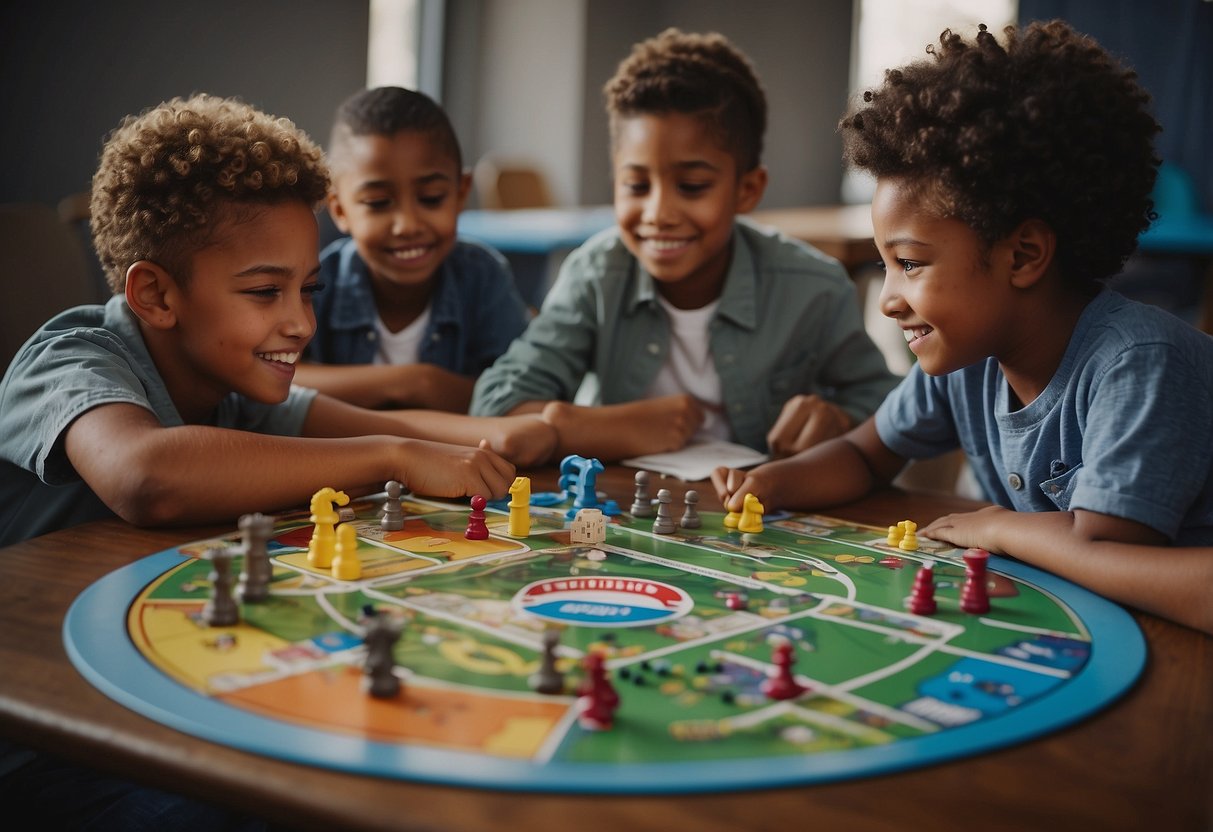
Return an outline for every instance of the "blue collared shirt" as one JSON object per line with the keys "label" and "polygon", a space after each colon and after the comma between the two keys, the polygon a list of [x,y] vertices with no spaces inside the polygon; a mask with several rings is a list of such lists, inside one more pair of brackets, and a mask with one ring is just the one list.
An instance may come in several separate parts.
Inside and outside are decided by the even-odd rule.
{"label": "blue collared shirt", "polygon": [[[529,315],[504,258],[497,252],[479,244],[460,240],[438,270],[430,303],[431,314],[420,348],[420,360],[463,375],[475,376],[489,366],[525,328]],[[375,323],[378,316],[368,270],[351,237],[334,241],[321,254],[320,280],[327,287],[313,298],[317,329],[305,355],[309,360],[329,364],[372,364],[379,346]]]}
{"label": "blue collared shirt", "polygon": [[[800,393],[817,393],[841,406],[857,422],[872,414],[897,381],[864,329],[854,286],[840,265],[811,247],[740,218],[735,222],[732,259],[715,316],[709,323],[709,343],[733,440],[757,449],[766,449],[766,436],[787,400]],[[519,339],[477,382],[471,408],[473,415],[500,415],[527,401],[572,400],[587,373],[596,374],[600,385],[598,403],[613,404],[642,399],[668,356],[670,322],[657,301],[655,282],[625,247],[616,228],[595,236],[567,258],[538,315]]]}

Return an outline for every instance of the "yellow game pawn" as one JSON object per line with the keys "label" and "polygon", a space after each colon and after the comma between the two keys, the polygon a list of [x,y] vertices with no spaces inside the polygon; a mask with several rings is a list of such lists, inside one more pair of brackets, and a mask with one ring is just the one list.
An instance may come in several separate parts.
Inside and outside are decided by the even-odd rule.
{"label": "yellow game pawn", "polygon": [[890,547],[897,547],[900,543],[904,535],[904,528],[900,525],[891,525],[888,528],[887,543]]}
{"label": "yellow game pawn", "polygon": [[509,514],[507,529],[507,535],[514,537],[528,537],[530,530],[530,523],[529,504],[531,492],[530,479],[526,477],[518,476],[508,490],[512,498],[508,504]]}
{"label": "yellow game pawn", "polygon": [[737,512],[733,511],[728,511],[723,521],[724,527],[734,529],[738,528],[741,515]]}
{"label": "yellow game pawn", "polygon": [[740,516],[737,527],[739,532],[751,534],[761,533],[764,529],[763,522],[764,506],[753,494],[747,493],[744,498],[743,505],[743,510]]}
{"label": "yellow game pawn", "polygon": [[916,533],[917,525],[913,521],[905,520],[900,524],[903,529],[903,536],[898,544],[898,548],[904,551],[916,551],[918,548]]}
{"label": "yellow game pawn", "polygon": [[349,504],[349,498],[345,493],[326,487],[315,493],[310,504],[311,515],[308,519],[316,525],[308,549],[308,561],[311,566],[322,569],[330,568],[335,551],[336,539],[334,528],[340,517],[332,504],[343,506]]}
{"label": "yellow game pawn", "polygon": [[361,564],[357,551],[357,534],[354,526],[347,523],[336,527],[336,546],[335,555],[331,567],[333,577],[338,580],[351,581],[360,579],[362,574]]}

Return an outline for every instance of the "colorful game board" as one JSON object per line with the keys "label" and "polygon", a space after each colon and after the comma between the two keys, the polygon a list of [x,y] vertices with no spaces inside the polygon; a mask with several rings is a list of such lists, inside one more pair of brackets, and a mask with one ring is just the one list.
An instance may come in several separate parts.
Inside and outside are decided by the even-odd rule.
{"label": "colorful game board", "polygon": [[[817,782],[888,772],[978,753],[1054,731],[1105,706],[1130,687],[1144,665],[1145,641],[1128,613],[1092,593],[1018,563],[990,558],[988,614],[968,615],[958,607],[965,566],[959,552],[923,539],[917,552],[888,546],[885,531],[816,516],[767,517],[763,533],[744,536],[722,526],[722,515],[703,512],[703,528],[654,536],[650,519],[614,516],[603,544],[570,545],[565,504],[531,508],[531,534],[518,540],[506,536],[506,512],[489,509],[489,539],[466,540],[467,507],[406,498],[404,529],[385,532],[378,522],[381,498],[353,502],[363,576],[347,583],[309,565],[305,552],[312,530],[307,513],[279,516],[270,546],[274,567],[270,599],[241,605],[241,623],[215,628],[202,621],[212,564],[198,557],[223,540],[202,541],[147,557],[104,578],[78,597],[64,623],[65,646],[78,669],[105,694],[152,719],[208,740],[296,762],[374,775],[460,785],[538,791],[644,793],[712,791]],[[404,624],[394,652],[403,686],[398,696],[381,700],[364,693],[361,614],[367,606]],[[577,684],[588,652],[601,651],[620,702],[610,731],[588,731],[577,721]],[[785,640],[793,646],[793,678],[807,690],[790,700],[769,700],[761,685],[773,673],[772,648]],[[564,694],[535,693],[527,681],[541,665],[545,629],[560,628],[556,668],[566,674]],[[936,613],[927,617],[905,611],[915,574],[923,563],[934,563]]]}

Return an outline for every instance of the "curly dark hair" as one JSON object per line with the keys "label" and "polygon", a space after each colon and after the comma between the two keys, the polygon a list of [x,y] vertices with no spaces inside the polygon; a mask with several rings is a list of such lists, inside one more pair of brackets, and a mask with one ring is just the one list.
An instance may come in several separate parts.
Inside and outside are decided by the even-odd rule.
{"label": "curly dark hair", "polygon": [[982,24],[972,44],[948,29],[926,51],[934,57],[888,71],[880,88],[863,93],[863,102],[840,121],[846,162],[879,177],[901,177],[924,188],[942,215],[965,222],[986,246],[1005,236],[1030,217],[1046,222],[1057,235],[1057,261],[1064,281],[1084,287],[1118,272],[1154,215],[1151,194],[1159,165],[1152,138],[1161,129],[1149,111],[1150,99],[1132,70],[1121,65],[1092,38],[1078,33],[1062,20],[1006,28],[1005,48]]}
{"label": "curly dark hair", "polygon": [[156,262],[183,280],[188,280],[191,253],[210,243],[222,221],[232,218],[232,210],[298,200],[314,207],[325,195],[329,178],[320,148],[288,119],[272,117],[239,100],[200,94],[187,98],[175,98],[126,119],[107,138],[93,181],[90,206],[92,238],[109,284],[115,293],[123,291],[127,267],[141,259]]}
{"label": "curly dark hair", "polygon": [[400,131],[416,131],[429,136],[455,161],[457,170],[462,170],[462,154],[457,136],[447,114],[438,103],[423,93],[398,87],[379,87],[361,91],[347,98],[337,110],[330,139],[329,152],[330,164],[335,168],[339,168],[350,137],[372,135],[391,136]]}
{"label": "curly dark hair", "polygon": [[610,121],[612,145],[617,139],[620,119],[645,114],[681,113],[696,116],[737,160],[739,173],[749,172],[760,164],[767,121],[767,105],[764,92],[751,62],[723,36],[717,33],[688,34],[671,27],[655,37],[636,44],[603,89]]}

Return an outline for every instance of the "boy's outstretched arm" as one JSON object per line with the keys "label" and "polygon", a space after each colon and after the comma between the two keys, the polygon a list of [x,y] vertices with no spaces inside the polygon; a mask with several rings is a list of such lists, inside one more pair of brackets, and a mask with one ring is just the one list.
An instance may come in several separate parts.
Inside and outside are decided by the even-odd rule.
{"label": "boy's outstretched arm", "polygon": [[858,499],[876,487],[889,483],[905,465],[906,460],[889,450],[879,438],[872,417],[844,435],[827,441],[787,458],[767,463],[750,470],[719,468],[712,474],[712,482],[722,502],[729,510],[741,511],[745,493],[753,493],[768,511],[777,508],[814,509]]}
{"label": "boy's outstretched arm", "polygon": [[419,408],[462,413],[466,413],[470,403],[475,380],[433,364],[421,363],[402,365],[375,365],[369,364],[347,365],[302,363],[296,366],[295,383],[305,387],[310,387],[335,398],[364,408]]}
{"label": "boy's outstretched arm", "polygon": [[514,467],[492,451],[385,435],[372,435],[324,439],[268,435],[230,429],[192,425],[164,428],[151,412],[139,406],[123,403],[98,406],[77,418],[66,432],[66,452],[73,466],[98,497],[124,520],[140,525],[224,522],[251,511],[274,511],[305,504],[314,492],[326,486],[357,492],[377,490],[388,480],[398,480],[417,493],[451,497],[478,494],[504,497],[514,476]]}
{"label": "boy's outstretched arm", "polygon": [[525,415],[498,417],[479,417],[428,410],[375,411],[354,406],[320,393],[312,403],[304,428],[305,436],[336,437],[383,434],[475,447],[486,440],[489,448],[516,465],[527,467],[545,463],[553,457],[557,446],[557,435],[554,428],[537,415]]}
{"label": "boy's outstretched arm", "polygon": [[1161,545],[1162,534],[1133,522],[1085,511],[1021,513],[994,506],[974,512],[944,516],[918,532],[922,535],[963,547],[977,546],[996,553],[1009,555],[1082,585],[1106,597],[1209,633],[1213,635],[1213,597],[1208,590],[1213,584],[1213,547],[1177,548]]}
{"label": "boy's outstretched arm", "polygon": [[[684,447],[704,420],[702,405],[693,397],[685,393],[610,405],[591,407],[580,406],[562,401],[548,401],[541,408],[544,420],[555,428],[558,436],[558,457],[573,453],[606,461],[615,461],[634,456],[672,451]],[[533,412],[537,402],[526,402],[515,408],[513,414]]]}

